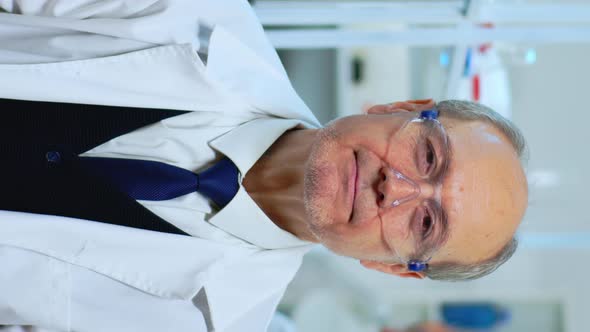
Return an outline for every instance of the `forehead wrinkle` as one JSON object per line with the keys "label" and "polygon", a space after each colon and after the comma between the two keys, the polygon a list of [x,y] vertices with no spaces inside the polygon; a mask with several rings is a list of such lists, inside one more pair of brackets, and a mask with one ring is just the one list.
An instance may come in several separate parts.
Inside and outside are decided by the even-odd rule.
{"label": "forehead wrinkle", "polygon": [[441,122],[440,124],[443,129],[444,136],[446,143],[444,147],[444,158],[440,167],[440,169],[437,173],[434,182],[438,184],[442,185],[448,175],[448,171],[450,167],[454,154],[453,147],[449,136]]}
{"label": "forehead wrinkle", "polygon": [[[499,192],[512,193],[513,189],[512,182],[515,177],[509,176],[503,176],[499,177],[502,181],[495,181],[492,183],[483,182],[483,189],[480,181],[481,175],[481,170],[473,165],[474,159],[469,154],[460,155],[467,158],[465,163],[458,165],[452,165],[449,175],[445,183],[445,188],[447,187],[445,199],[447,210],[452,217],[458,217],[462,222],[464,218],[469,218],[469,220],[478,222],[479,226],[476,226],[479,234],[476,236],[464,236],[463,231],[463,222],[460,228],[460,234],[452,230],[450,236],[455,235],[464,240],[463,247],[475,246],[482,247],[481,238],[490,239],[489,248],[482,254],[486,257],[490,257],[494,255],[493,249],[496,253],[508,239],[497,236],[489,236],[496,234],[496,229],[491,229],[487,226],[481,229],[481,222],[488,222],[493,219],[498,219],[497,216],[493,218],[489,217],[497,213],[496,205],[506,206],[506,199],[502,196],[494,195],[490,188],[501,186],[503,190]],[[484,172],[495,169],[498,169],[498,165],[505,163],[505,159],[496,160],[496,153],[503,152],[494,150],[493,156],[483,153],[486,158],[482,159],[485,164]],[[453,189],[464,188],[467,193],[471,193],[475,192],[478,196],[477,202],[472,200],[467,202],[461,200],[457,200],[457,197],[451,196],[455,191]],[[468,171],[455,179],[453,170],[455,166]],[[444,256],[447,256],[457,250],[454,243],[452,250]],[[463,189],[458,191],[457,194],[463,193]],[[481,210],[488,211],[483,215]],[[468,214],[465,214],[466,211],[472,211]],[[501,204],[496,202],[498,199]],[[475,158],[476,161],[481,158]]]}

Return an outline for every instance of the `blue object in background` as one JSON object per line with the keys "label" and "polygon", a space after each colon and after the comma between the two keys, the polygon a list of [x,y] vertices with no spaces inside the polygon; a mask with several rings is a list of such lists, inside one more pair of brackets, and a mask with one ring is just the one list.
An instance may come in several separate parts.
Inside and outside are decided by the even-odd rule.
{"label": "blue object in background", "polygon": [[449,50],[443,50],[439,55],[439,63],[441,67],[445,68],[449,66],[450,64],[450,57]]}
{"label": "blue object in background", "polygon": [[466,77],[470,77],[472,73],[472,67],[473,59],[472,61],[473,56],[473,52],[472,48],[468,48],[466,52],[464,71],[463,76]]}
{"label": "blue object in background", "polygon": [[535,49],[534,48],[530,48],[526,50],[525,57],[525,63],[529,65],[535,64],[537,60],[537,54]]}
{"label": "blue object in background", "polygon": [[441,310],[444,321],[449,325],[457,328],[481,330],[491,329],[501,324],[510,320],[510,315],[509,311],[493,303],[481,302],[456,302],[454,303],[446,303],[442,305]]}

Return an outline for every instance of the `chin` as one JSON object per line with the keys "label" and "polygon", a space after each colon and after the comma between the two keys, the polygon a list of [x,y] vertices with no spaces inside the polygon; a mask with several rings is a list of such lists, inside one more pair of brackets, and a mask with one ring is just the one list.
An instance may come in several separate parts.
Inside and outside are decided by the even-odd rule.
{"label": "chin", "polygon": [[338,191],[334,178],[334,171],[328,166],[307,166],[304,181],[304,202],[309,226],[311,231],[317,236],[321,233],[323,229],[334,223],[334,213],[335,209],[334,202]]}
{"label": "chin", "polygon": [[338,205],[339,199],[339,193],[341,189],[340,171],[338,169],[338,162],[339,148],[336,135],[328,128],[323,128],[319,134],[313,147],[305,168],[304,183],[304,200],[309,229],[317,236],[321,237],[321,234],[331,225],[338,222],[337,211],[342,210]]}

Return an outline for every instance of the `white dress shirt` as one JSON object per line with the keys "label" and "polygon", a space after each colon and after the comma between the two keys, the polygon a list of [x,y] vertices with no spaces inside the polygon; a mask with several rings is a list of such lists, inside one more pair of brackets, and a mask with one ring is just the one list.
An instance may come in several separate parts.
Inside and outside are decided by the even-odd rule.
{"label": "white dress shirt", "polygon": [[[247,3],[242,1],[220,0],[211,1],[115,0],[0,1],[0,8],[10,13],[0,13],[0,97],[4,98],[188,110],[193,112],[165,120],[115,139],[91,150],[87,154],[163,161],[195,171],[205,168],[223,153],[237,165],[242,177],[271,144],[285,131],[297,126],[318,127],[317,121],[293,90],[279,61]],[[214,211],[207,200],[195,193],[164,202],[139,202],[194,237],[188,237],[140,230],[69,218],[5,211],[0,211],[0,323],[35,325],[62,331],[264,331],[286,286],[296,271],[309,244],[280,229],[266,217],[241,187],[233,200],[219,212]],[[204,61],[197,53],[207,54]]]}

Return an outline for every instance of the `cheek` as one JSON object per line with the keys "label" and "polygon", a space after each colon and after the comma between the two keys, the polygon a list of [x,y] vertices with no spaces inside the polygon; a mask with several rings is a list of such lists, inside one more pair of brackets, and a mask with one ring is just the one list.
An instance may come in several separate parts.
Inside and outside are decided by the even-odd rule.
{"label": "cheek", "polygon": [[385,253],[388,253],[388,247],[384,240],[379,219],[375,217],[359,225],[348,224],[332,225],[323,235],[322,241],[324,245],[333,251],[338,254],[361,259],[373,258],[378,255],[381,256]]}
{"label": "cheek", "polygon": [[383,231],[389,241],[392,246],[399,245],[403,242],[405,243],[411,236],[411,228],[410,226],[412,214],[412,207],[404,204],[394,208],[389,208],[381,212],[381,216],[383,225]]}
{"label": "cheek", "polygon": [[338,141],[340,145],[357,150],[362,149],[368,149],[381,156],[385,156],[387,149],[387,143],[391,130],[388,130],[388,126],[383,125],[383,119],[377,119],[373,118],[367,119],[364,117],[354,119],[357,121],[347,121],[335,122],[332,127],[334,131],[338,133],[339,137]]}
{"label": "cheek", "polygon": [[414,159],[411,153],[403,148],[398,148],[394,147],[389,149],[387,154],[385,158],[386,163],[391,167],[396,170],[400,172],[407,177],[414,181],[420,180],[420,176],[417,172]]}
{"label": "cheek", "polygon": [[387,141],[386,151],[384,159],[389,165],[403,174],[415,180],[419,180],[421,176],[418,171],[417,166],[417,151],[418,145],[417,138],[401,132],[395,132]]}

